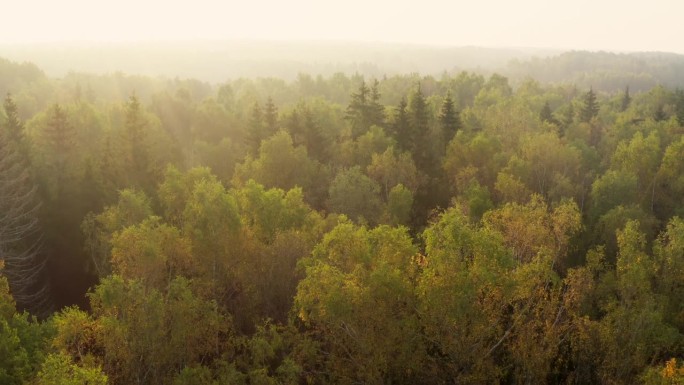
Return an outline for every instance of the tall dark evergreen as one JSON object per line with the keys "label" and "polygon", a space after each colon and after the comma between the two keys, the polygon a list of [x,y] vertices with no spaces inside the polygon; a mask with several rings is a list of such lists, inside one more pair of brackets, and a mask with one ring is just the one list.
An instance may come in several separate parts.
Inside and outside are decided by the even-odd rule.
{"label": "tall dark evergreen", "polygon": [[653,119],[657,122],[663,121],[667,119],[667,114],[665,113],[664,108],[662,104],[659,104],[653,114]]}
{"label": "tall dark evergreen", "polygon": [[290,135],[295,145],[304,145],[304,128],[303,124],[302,119],[298,110],[294,109],[286,119],[285,123],[285,127],[287,131]]}
{"label": "tall dark evergreen", "polygon": [[140,188],[149,193],[153,192],[154,186],[154,182],[151,176],[150,163],[150,156],[148,146],[148,139],[146,129],[146,122],[138,98],[133,94],[126,105],[125,122],[125,134],[127,145],[127,152],[126,166],[128,170],[129,181],[128,185]]}
{"label": "tall dark evergreen", "polygon": [[9,140],[13,141],[20,144],[24,143],[24,126],[19,117],[18,113],[18,109],[16,104],[8,92],[3,104],[5,112],[6,117],[5,126]]}
{"label": "tall dark evergreen", "polygon": [[677,121],[680,126],[684,126],[684,90],[678,89],[675,92],[675,112]]}
{"label": "tall dark evergreen", "polygon": [[302,114],[303,119],[302,126],[304,141],[308,154],[313,158],[322,162],[329,160],[329,152],[330,142],[328,137],[324,132],[322,127],[316,120],[314,113],[307,107],[304,107]]}
{"label": "tall dark evergreen", "polygon": [[596,97],[596,95],[591,87],[590,90],[584,95],[583,106],[582,110],[580,112],[580,120],[587,123],[597,116],[599,110],[599,106]]}
{"label": "tall dark evergreen", "polygon": [[626,111],[629,107],[632,99],[629,93],[629,86],[627,86],[624,93],[622,98],[621,103],[620,111],[622,112]]}
{"label": "tall dark evergreen", "polygon": [[383,126],[385,122],[385,111],[384,107],[380,102],[381,95],[379,91],[379,81],[375,79],[371,88],[370,99],[367,108],[367,119],[370,125]]}
{"label": "tall dark evergreen", "polygon": [[417,166],[424,171],[429,173],[432,167],[432,161],[434,154],[431,147],[430,137],[429,116],[429,112],[427,102],[422,92],[420,82],[409,101],[409,115],[410,129],[409,136],[411,145],[410,148]]}
{"label": "tall dark evergreen", "polygon": [[540,120],[543,122],[553,123],[554,119],[552,115],[552,113],[549,102],[547,101],[542,108],[540,112]]}
{"label": "tall dark evergreen", "polygon": [[72,158],[75,144],[75,131],[73,127],[69,122],[66,113],[59,104],[54,104],[50,111],[50,116],[44,132],[50,152],[51,156],[49,160],[48,168],[55,180],[56,187],[53,192],[57,198],[63,193],[69,178],[68,171],[68,164]]}
{"label": "tall dark evergreen", "polygon": [[364,134],[372,125],[383,126],[385,117],[384,112],[384,106],[380,103],[379,82],[375,80],[370,90],[363,80],[357,92],[352,93],[349,104],[346,110],[345,119],[350,123],[352,131],[352,137],[355,138]]}
{"label": "tall dark evergreen", "polygon": [[566,128],[570,126],[574,123],[575,117],[575,110],[572,101],[571,101],[568,106],[568,107],[563,115],[563,121],[562,121],[564,128]]}
{"label": "tall dark evergreen", "polygon": [[369,127],[369,122],[367,121],[365,112],[368,99],[370,95],[370,91],[363,80],[357,92],[352,93],[350,101],[346,111],[345,119],[351,124],[352,138],[355,138],[361,135],[367,131]]}
{"label": "tall dark evergreen", "polygon": [[269,97],[264,107],[263,116],[264,120],[265,134],[269,137],[276,133],[278,129],[278,110],[273,101],[271,97]]}
{"label": "tall dark evergreen", "polygon": [[411,132],[411,125],[408,113],[408,104],[406,98],[403,96],[395,110],[392,124],[391,126],[392,132],[399,147],[403,151],[411,151],[413,138]]}
{"label": "tall dark evergreen", "polygon": [[[42,250],[42,233],[38,218],[40,203],[37,193],[37,188],[31,176],[30,165],[19,150],[23,147],[23,124],[18,120],[13,118],[14,113],[11,109],[5,113],[9,116],[0,127],[0,260],[5,266],[3,274],[8,278],[12,293],[19,306],[35,313],[42,314],[50,309],[49,287],[45,275],[46,262]],[[5,102],[5,106],[15,106],[9,95]]]}
{"label": "tall dark evergreen", "polygon": [[251,154],[255,155],[257,154],[262,140],[266,139],[264,123],[264,116],[259,103],[255,102],[252,109],[248,127],[248,131],[246,134],[246,142]]}
{"label": "tall dark evergreen", "polygon": [[439,120],[441,125],[444,143],[448,143],[454,136],[459,128],[461,127],[461,123],[459,113],[456,109],[450,92],[448,92],[442,104],[439,116]]}

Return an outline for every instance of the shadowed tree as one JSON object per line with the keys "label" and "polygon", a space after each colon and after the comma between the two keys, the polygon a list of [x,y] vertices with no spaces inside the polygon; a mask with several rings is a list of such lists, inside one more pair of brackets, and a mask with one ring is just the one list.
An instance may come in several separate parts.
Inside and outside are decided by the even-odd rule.
{"label": "shadowed tree", "polygon": [[261,143],[266,137],[264,126],[264,116],[260,104],[256,101],[253,106],[246,136],[246,141],[250,151],[250,154],[255,155],[257,154]]}
{"label": "shadowed tree", "polygon": [[7,121],[4,122],[4,127],[7,132],[8,139],[16,143],[23,144],[24,142],[24,126],[18,115],[18,109],[16,104],[8,92],[3,104]]}
{"label": "shadowed tree", "polygon": [[625,91],[621,100],[621,104],[620,111],[622,112],[626,111],[629,107],[632,99],[629,93],[629,86],[625,87]]}
{"label": "shadowed tree", "polygon": [[554,121],[552,114],[552,112],[548,101],[546,101],[540,113],[540,119],[542,122],[546,122],[553,123]]}
{"label": "shadowed tree", "polygon": [[392,132],[399,146],[402,151],[410,151],[412,144],[412,137],[408,113],[407,109],[408,105],[406,98],[402,97],[401,101],[395,110],[394,117],[392,124]]}
{"label": "shadowed tree", "polygon": [[460,128],[461,124],[458,111],[455,109],[454,102],[451,96],[451,92],[448,92],[443,102],[439,116],[439,120],[442,128],[443,140],[446,145],[453,137],[458,129]]}
{"label": "shadowed tree", "polygon": [[[14,297],[20,307],[39,313],[47,311],[49,307],[49,289],[44,276],[45,261],[41,254],[41,230],[37,217],[40,204],[37,197],[37,189],[30,175],[29,166],[19,153],[20,143],[11,139],[9,126],[17,127],[16,122],[7,121],[0,128],[0,261],[4,261],[5,267],[4,273],[7,277]],[[19,139],[22,135],[19,131],[14,131],[13,136]]]}
{"label": "shadowed tree", "polygon": [[599,107],[598,103],[596,99],[596,95],[593,90],[593,88],[589,88],[591,89],[584,95],[583,102],[583,107],[580,113],[580,121],[589,123],[598,113]]}
{"label": "shadowed tree", "polygon": [[147,125],[138,98],[134,95],[129,98],[126,105],[125,118],[125,132],[128,152],[126,165],[128,168],[129,178],[129,184],[149,192],[153,192],[153,185],[154,181],[150,172],[150,157],[148,143]]}
{"label": "shadowed tree", "polygon": [[68,179],[68,165],[73,154],[75,143],[74,139],[75,135],[75,131],[73,127],[69,122],[66,113],[59,104],[54,104],[50,112],[50,117],[47,125],[44,131],[45,138],[50,150],[50,157],[48,166],[54,177],[55,187],[55,195],[58,199],[64,191],[65,185]]}
{"label": "shadowed tree", "polygon": [[273,135],[277,132],[278,128],[278,110],[273,101],[271,97],[269,97],[264,107],[263,116],[264,125],[265,131],[266,136],[269,137]]}
{"label": "shadowed tree", "polygon": [[384,107],[379,103],[380,95],[378,88],[379,82],[375,80],[371,89],[369,89],[363,80],[357,92],[351,95],[351,99],[346,111],[345,119],[349,121],[351,125],[353,138],[363,135],[372,125],[382,126],[384,123]]}
{"label": "shadowed tree", "polygon": [[429,124],[429,107],[419,83],[409,102],[410,141],[411,151],[414,157],[415,162],[418,168],[424,171],[431,171],[433,164],[433,153],[430,146],[429,133],[430,129]]}

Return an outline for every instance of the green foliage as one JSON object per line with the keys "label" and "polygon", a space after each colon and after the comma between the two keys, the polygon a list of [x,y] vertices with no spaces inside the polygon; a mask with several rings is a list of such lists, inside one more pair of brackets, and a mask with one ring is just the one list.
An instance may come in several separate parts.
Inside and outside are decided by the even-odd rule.
{"label": "green foliage", "polygon": [[[677,215],[684,214],[684,142],[681,138],[682,92],[661,86],[643,92],[655,78],[632,74],[641,64],[618,76],[605,69],[602,75],[578,62],[591,54],[577,53],[527,64],[558,63],[585,70],[577,82],[558,85],[495,74],[394,75],[366,83],[362,75],[300,76],[292,82],[274,78],[232,80],[218,86],[193,80],[158,80],[121,74],[104,76],[71,74],[56,82],[26,66],[24,75],[0,61],[17,79],[8,82],[20,88],[5,100],[0,132],[0,262],[8,279],[0,278],[0,384],[129,384],[512,383],[677,383],[681,376],[684,324],[684,225]],[[53,297],[56,314],[41,322],[22,311]],[[539,68],[538,79],[557,78],[553,68]],[[611,62],[625,57],[595,54]],[[89,305],[79,297],[88,290]]]}
{"label": "green foliage", "polygon": [[599,109],[598,103],[596,99],[596,95],[593,90],[593,88],[589,88],[591,89],[584,95],[583,102],[583,106],[580,112],[580,121],[587,123],[591,122],[592,119],[597,116]]}
{"label": "green foliage", "polygon": [[413,193],[401,184],[397,184],[390,190],[387,202],[387,210],[389,217],[389,223],[393,225],[408,225],[410,219],[413,202]]}
{"label": "green foliage", "polygon": [[309,192],[307,201],[318,203],[318,197],[312,195],[316,190],[315,186],[320,186],[322,171],[320,165],[308,157],[306,149],[302,146],[295,147],[289,134],[283,130],[261,144],[258,158],[252,159],[248,157],[244,163],[236,168],[235,177],[238,184],[243,183],[252,178],[270,189],[274,187],[288,190],[298,186]]}
{"label": "green foliage", "polygon": [[117,204],[108,207],[100,214],[89,213],[84,219],[81,228],[85,236],[85,247],[90,258],[89,264],[97,274],[103,277],[111,273],[111,244],[114,233],[123,229],[141,222],[152,214],[151,204],[145,193],[127,189],[120,192]]}
{"label": "green foliage", "polygon": [[617,206],[622,205],[626,206],[637,202],[637,176],[630,170],[620,171],[609,170],[594,182],[591,189],[591,195],[593,203],[593,209],[597,216],[602,215]]}
{"label": "green foliage", "polygon": [[461,126],[459,114],[455,109],[454,102],[451,97],[451,93],[447,93],[442,105],[439,116],[439,120],[442,127],[442,130],[444,143],[448,143],[453,137]]}
{"label": "green foliage", "polygon": [[372,125],[383,126],[384,120],[384,108],[379,102],[381,96],[378,89],[379,83],[376,79],[370,89],[366,86],[365,81],[362,80],[357,92],[352,93],[348,107],[347,107],[345,119],[349,121],[352,129],[352,138],[356,138],[364,134]]}
{"label": "green foliage", "polygon": [[77,365],[72,362],[70,357],[62,354],[51,354],[46,359],[42,366],[38,376],[37,385],[104,385],[108,384],[108,378],[99,367],[85,367]]}
{"label": "green foliage", "polygon": [[223,337],[230,327],[229,321],[217,311],[215,304],[199,297],[192,292],[191,282],[181,277],[172,280],[167,289],[162,291],[148,288],[141,281],[127,280],[115,275],[104,280],[90,296],[94,314],[100,327],[98,343],[101,347],[103,369],[113,384],[139,382],[149,384],[162,384],[171,382],[172,377],[188,363],[199,362],[201,357],[217,354],[226,342]]}
{"label": "green foliage", "polygon": [[414,194],[421,185],[421,177],[409,153],[405,152],[397,155],[393,147],[389,147],[384,152],[373,154],[371,163],[367,169],[368,175],[380,185],[385,199],[389,201],[389,194],[394,187],[401,184]]}
{"label": "green foliage", "polygon": [[[0,383],[11,385],[28,383],[38,370],[45,357],[45,353],[49,344],[49,340],[52,336],[52,329],[48,323],[40,324],[26,313],[20,313],[16,311],[15,304],[9,291],[9,286],[6,278],[0,274]],[[0,261],[0,273],[2,272],[2,265]]]}
{"label": "green foliage", "polygon": [[278,232],[283,232],[295,228],[300,228],[304,225],[311,210],[303,201],[302,188],[295,188],[287,192],[280,189],[267,189],[250,179],[245,186],[237,191],[238,203],[241,211],[247,219],[246,224],[252,228],[263,242],[271,242]]}
{"label": "green foliage", "polygon": [[411,277],[414,270],[410,261],[417,252],[404,228],[379,227],[371,231],[344,223],[330,232],[316,248],[313,259],[306,270],[306,277],[300,282],[295,299],[295,307],[298,316],[320,343],[332,352],[322,363],[332,382],[365,381],[378,382],[395,381],[404,382],[416,379],[423,360],[423,347],[416,335],[417,317],[412,311],[415,301],[412,291]]}
{"label": "green foliage", "polygon": [[377,183],[361,172],[360,167],[355,167],[348,170],[341,171],[334,179],[330,185],[328,206],[330,211],[346,215],[358,222],[376,221],[382,210],[382,203],[379,196],[380,191],[380,187]]}

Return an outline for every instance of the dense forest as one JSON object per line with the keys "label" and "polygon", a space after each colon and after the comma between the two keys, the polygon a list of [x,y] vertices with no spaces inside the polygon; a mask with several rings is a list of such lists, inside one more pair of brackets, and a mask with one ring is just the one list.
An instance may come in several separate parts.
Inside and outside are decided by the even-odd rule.
{"label": "dense forest", "polygon": [[[510,64],[520,75],[514,83],[502,73],[448,72],[435,76],[413,73],[371,77],[363,74],[299,75],[294,78],[239,78],[218,83],[137,75],[70,73],[56,79],[33,64],[0,60],[0,313],[0,384],[518,384],[684,384],[684,91],[677,88],[675,73],[646,74],[645,68],[660,68],[661,59],[644,56],[634,60],[611,54],[568,53],[548,61],[573,64],[578,70],[559,72],[542,60]],[[594,61],[621,60],[632,72],[599,67],[604,77],[583,77],[578,54]],[[643,72],[644,83],[629,75]]]}

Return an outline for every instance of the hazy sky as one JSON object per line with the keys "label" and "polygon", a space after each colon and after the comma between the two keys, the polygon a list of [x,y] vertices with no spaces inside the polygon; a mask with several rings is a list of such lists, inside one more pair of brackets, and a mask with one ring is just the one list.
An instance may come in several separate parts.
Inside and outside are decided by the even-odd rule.
{"label": "hazy sky", "polygon": [[241,0],[191,0],[15,0],[3,5],[0,20],[0,43],[48,42],[57,41],[131,41],[204,39],[331,40],[420,43],[457,45],[506,46],[575,49],[642,50],[658,50],[684,53],[684,24],[681,20],[684,10],[684,0],[454,0],[450,1],[436,0]]}

